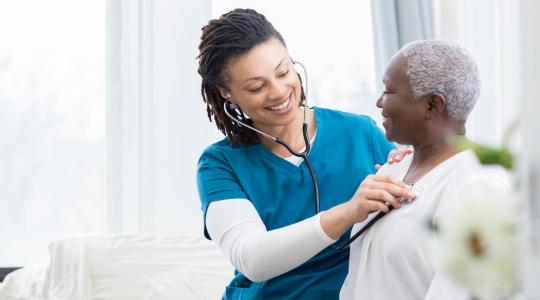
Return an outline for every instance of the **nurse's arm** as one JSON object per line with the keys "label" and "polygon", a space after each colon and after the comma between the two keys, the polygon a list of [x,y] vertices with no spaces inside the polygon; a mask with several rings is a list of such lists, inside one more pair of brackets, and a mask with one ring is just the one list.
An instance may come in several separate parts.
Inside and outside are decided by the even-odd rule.
{"label": "nurse's arm", "polygon": [[219,201],[211,202],[206,215],[206,226],[210,236],[236,269],[252,281],[258,282],[267,280],[292,270],[305,262],[335,241],[329,238],[321,228],[320,214],[288,226],[268,231],[252,203],[246,199],[228,199]]}

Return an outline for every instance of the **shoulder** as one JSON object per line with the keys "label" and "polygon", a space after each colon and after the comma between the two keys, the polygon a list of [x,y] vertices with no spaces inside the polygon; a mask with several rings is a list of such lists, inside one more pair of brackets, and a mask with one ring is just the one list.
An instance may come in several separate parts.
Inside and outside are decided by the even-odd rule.
{"label": "shoulder", "polygon": [[229,150],[229,148],[232,149],[232,147],[228,139],[229,138],[225,138],[220,141],[212,144],[206,147],[203,151],[199,159],[200,160],[204,158],[210,157],[223,154]]}
{"label": "shoulder", "polygon": [[221,139],[222,140],[210,145],[204,149],[202,153],[199,158],[198,162],[199,166],[203,164],[213,163],[218,164],[227,160],[231,153],[235,150],[232,146],[228,138]]}
{"label": "shoulder", "polygon": [[401,161],[393,163],[392,164],[386,163],[381,167],[377,173],[379,175],[389,175],[397,177],[403,177],[410,167],[411,163],[412,163],[413,155],[405,155],[403,159]]}
{"label": "shoulder", "polygon": [[202,166],[221,166],[230,165],[235,162],[240,162],[248,160],[251,155],[256,151],[256,145],[247,146],[243,146],[233,147],[229,139],[226,137],[220,141],[210,145],[206,148],[203,151],[199,158],[198,163],[199,168]]}
{"label": "shoulder", "polygon": [[465,150],[454,157],[454,163],[448,166],[451,170],[447,177],[448,181],[446,190],[447,194],[455,198],[460,194],[472,189],[474,190],[495,191],[499,194],[505,194],[511,191],[512,187],[512,180],[509,172],[500,166],[490,165],[482,165],[472,150]]}
{"label": "shoulder", "polygon": [[360,124],[369,125],[375,122],[373,120],[371,117],[364,115],[354,113],[331,109],[319,107],[314,107],[315,111],[317,115],[326,120],[339,120],[349,122],[355,122]]}
{"label": "shoulder", "polygon": [[468,184],[471,182],[489,181],[496,184],[510,180],[509,174],[505,169],[500,166],[494,165],[485,165],[481,164],[475,153],[471,150],[466,150],[457,154],[451,158],[455,161],[449,166],[455,169],[456,177],[464,184]]}
{"label": "shoulder", "polygon": [[343,132],[348,132],[352,134],[356,137],[363,134],[368,135],[375,129],[376,125],[373,119],[369,116],[348,112],[325,108],[315,107],[315,111],[318,122],[324,123],[324,126],[330,128],[336,132],[340,131]]}

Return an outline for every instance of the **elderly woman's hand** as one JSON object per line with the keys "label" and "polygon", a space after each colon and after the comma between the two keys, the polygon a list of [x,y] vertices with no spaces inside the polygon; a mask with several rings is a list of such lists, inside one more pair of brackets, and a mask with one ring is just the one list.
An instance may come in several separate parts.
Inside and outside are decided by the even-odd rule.
{"label": "elderly woman's hand", "polygon": [[[388,155],[387,159],[387,163],[392,164],[398,162],[399,162],[407,155],[414,153],[414,149],[411,147],[402,147],[402,148],[391,150]],[[377,172],[382,166],[380,164],[376,164],[375,168]]]}
{"label": "elderly woman's hand", "polygon": [[402,148],[391,150],[388,155],[387,162],[390,164],[397,162],[400,162],[406,155],[414,153],[414,151],[412,147],[402,147]]}

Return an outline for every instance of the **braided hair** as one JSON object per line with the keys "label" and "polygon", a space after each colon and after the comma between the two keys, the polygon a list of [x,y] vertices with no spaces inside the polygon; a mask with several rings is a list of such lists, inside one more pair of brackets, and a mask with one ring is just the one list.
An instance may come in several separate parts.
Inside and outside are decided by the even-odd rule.
{"label": "braided hair", "polygon": [[[259,142],[257,134],[251,130],[246,128],[229,118],[224,111],[224,104],[227,100],[220,94],[220,88],[228,90],[227,84],[224,74],[224,70],[232,59],[237,58],[247,53],[252,49],[272,38],[276,38],[286,47],[285,42],[281,35],[264,16],[252,9],[235,9],[217,18],[212,20],[202,28],[202,34],[199,46],[199,63],[198,72],[202,78],[201,91],[203,100],[206,104],[207,112],[210,122],[214,121],[219,130],[228,137],[233,146],[253,145]],[[245,115],[240,108],[233,109],[229,108],[229,112],[233,117],[253,127],[253,121]],[[305,97],[302,89],[301,96],[302,102]]]}

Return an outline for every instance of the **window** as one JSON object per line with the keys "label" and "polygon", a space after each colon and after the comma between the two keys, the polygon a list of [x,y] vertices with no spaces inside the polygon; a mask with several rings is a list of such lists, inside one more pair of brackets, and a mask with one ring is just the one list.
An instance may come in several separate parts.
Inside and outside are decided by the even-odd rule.
{"label": "window", "polygon": [[22,0],[18,1],[3,1],[0,5],[0,105],[0,192],[0,235],[2,239],[0,250],[0,265],[24,265],[47,260],[47,245],[50,240],[82,232],[106,230],[106,175],[104,78],[105,6],[103,1],[80,1],[58,0],[50,1]]}
{"label": "window", "polygon": [[215,0],[212,3],[213,18],[218,16],[235,8],[252,8],[265,15],[284,38],[292,58],[301,62],[306,66],[309,78],[309,92],[308,99],[309,105],[315,105],[370,115],[376,119],[379,113],[375,105],[378,96],[376,90],[380,80],[375,79],[371,10],[370,0],[311,1],[307,0],[290,1],[238,0],[233,1]]}

